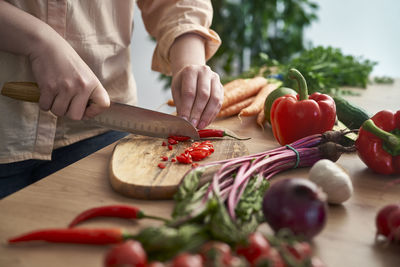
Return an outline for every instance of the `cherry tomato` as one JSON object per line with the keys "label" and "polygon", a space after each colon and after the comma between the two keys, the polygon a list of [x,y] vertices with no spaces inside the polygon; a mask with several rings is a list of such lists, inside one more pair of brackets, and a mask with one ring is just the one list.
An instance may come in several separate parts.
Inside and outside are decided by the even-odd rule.
{"label": "cherry tomato", "polygon": [[153,262],[149,262],[146,267],[164,267],[167,266],[163,263],[158,261],[151,261]]}
{"label": "cherry tomato", "polygon": [[305,242],[296,242],[295,244],[291,245],[286,245],[286,248],[291,255],[296,259],[300,261],[304,261],[305,260],[311,258],[312,251],[310,246],[309,243]]}
{"label": "cherry tomato", "polygon": [[254,263],[253,266],[257,267],[260,266],[282,267],[286,267],[286,265],[280,254],[278,250],[272,247],[271,247],[268,252],[259,256]]}
{"label": "cherry tomato", "polygon": [[185,253],[185,252],[178,255],[173,259],[172,263],[172,267],[203,267],[203,263],[202,258],[199,254],[193,254]]}
{"label": "cherry tomato", "polygon": [[400,210],[400,206],[396,204],[389,204],[380,209],[376,217],[376,221],[377,233],[387,237],[391,234],[391,230],[388,223],[389,217],[392,213],[398,210]]}
{"label": "cherry tomato", "polygon": [[400,231],[399,233],[400,227],[400,210],[396,210],[392,212],[391,212],[388,218],[388,223],[390,231],[389,238],[389,240],[393,240],[398,241],[400,240]]}
{"label": "cherry tomato", "polygon": [[129,240],[121,244],[114,246],[106,255],[104,262],[104,267],[118,267],[122,266],[129,267],[143,267],[147,265],[147,256],[145,251],[140,243],[133,240]]}
{"label": "cherry tomato", "polygon": [[250,234],[247,241],[247,244],[238,246],[236,250],[236,253],[245,257],[249,263],[253,264],[261,255],[264,255],[269,254],[270,247],[271,248],[269,243],[262,233],[258,232],[253,232],[255,233]]}
{"label": "cherry tomato", "polygon": [[201,247],[200,252],[201,256],[202,256],[206,266],[216,265],[219,266],[231,266],[232,256],[233,258],[231,249],[229,245],[225,243],[217,241],[210,241],[206,243]]}

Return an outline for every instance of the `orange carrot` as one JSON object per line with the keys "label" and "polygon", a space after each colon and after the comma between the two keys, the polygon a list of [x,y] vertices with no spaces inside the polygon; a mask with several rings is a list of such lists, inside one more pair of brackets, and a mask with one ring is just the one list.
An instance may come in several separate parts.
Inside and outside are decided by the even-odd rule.
{"label": "orange carrot", "polygon": [[245,108],[253,102],[255,98],[255,96],[253,96],[245,99],[237,103],[220,110],[220,111],[217,116],[218,117],[226,117],[238,114],[243,108]]}
{"label": "orange carrot", "polygon": [[222,105],[222,109],[239,102],[245,99],[258,93],[261,88],[265,85],[267,84],[267,79],[263,77],[254,77],[256,78],[247,79],[243,79],[237,87],[233,88],[225,93],[224,97],[224,101]]}
{"label": "orange carrot", "polygon": [[263,109],[258,113],[256,121],[259,126],[264,130],[264,124],[266,120],[265,115],[264,109]]}
{"label": "orange carrot", "polygon": [[173,107],[175,106],[174,100],[173,99],[169,99],[167,102],[167,105]]}
{"label": "orange carrot", "polygon": [[265,100],[270,93],[281,85],[281,82],[275,82],[273,83],[268,83],[267,85],[263,86],[261,90],[259,91],[251,105],[250,105],[242,110],[239,114],[239,116],[251,116],[259,114],[262,109],[263,111],[263,105],[264,107]]}
{"label": "orange carrot", "polygon": [[235,88],[239,86],[243,83],[244,79],[237,79],[233,80],[225,84],[224,84],[223,88],[224,86],[224,94],[225,94]]}

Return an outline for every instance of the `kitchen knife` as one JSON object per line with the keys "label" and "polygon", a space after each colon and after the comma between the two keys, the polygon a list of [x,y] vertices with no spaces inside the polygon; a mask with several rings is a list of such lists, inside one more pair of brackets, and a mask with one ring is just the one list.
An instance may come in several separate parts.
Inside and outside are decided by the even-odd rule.
{"label": "kitchen knife", "polygon": [[[167,114],[129,105],[112,102],[109,108],[100,114],[91,119],[84,120],[106,128],[127,132],[135,134],[163,138],[167,138],[172,135],[188,136],[195,140],[199,140],[199,135],[196,129],[191,123],[180,117]],[[40,91],[36,83],[28,82],[9,82],[4,84],[0,94],[10,97],[14,99],[32,102],[39,102]]]}

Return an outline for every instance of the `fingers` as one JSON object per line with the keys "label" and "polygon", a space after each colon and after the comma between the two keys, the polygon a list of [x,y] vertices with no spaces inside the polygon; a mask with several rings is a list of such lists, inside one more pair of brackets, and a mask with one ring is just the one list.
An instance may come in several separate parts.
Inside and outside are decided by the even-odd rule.
{"label": "fingers", "polygon": [[177,100],[178,100],[177,107],[177,114],[187,120],[191,121],[191,112],[196,95],[197,81],[197,71],[193,68],[189,67],[182,70],[179,74],[178,81],[181,83],[176,84],[175,94],[178,95]]}
{"label": "fingers", "polygon": [[[110,100],[106,91],[99,82],[95,80],[94,82],[87,83],[81,82],[69,83],[65,81],[58,83],[54,82],[49,84],[39,85],[41,91],[41,95],[39,101],[39,107],[47,112],[49,110],[57,116],[64,116],[74,120],[80,120],[84,117],[93,117],[102,112],[106,108],[110,106]],[[91,105],[88,105],[89,101]]]}
{"label": "fingers", "polygon": [[110,106],[110,99],[108,94],[104,88],[100,85],[99,87],[95,88],[90,97],[89,105],[86,109],[84,115],[85,118],[91,118],[97,115],[103,111]]}
{"label": "fingers", "polygon": [[183,69],[174,77],[172,87],[172,93],[177,109],[178,115],[188,120],[196,127],[202,129],[211,123],[218,113],[221,107],[223,99],[223,88],[220,82],[218,75],[207,66],[188,66]]}
{"label": "fingers", "polygon": [[221,108],[223,101],[223,88],[221,83],[220,82],[218,75],[215,75],[215,77],[211,79],[210,94],[214,97],[210,97],[208,102],[202,113],[199,123],[197,127],[201,129],[205,128],[208,125],[215,119]]}

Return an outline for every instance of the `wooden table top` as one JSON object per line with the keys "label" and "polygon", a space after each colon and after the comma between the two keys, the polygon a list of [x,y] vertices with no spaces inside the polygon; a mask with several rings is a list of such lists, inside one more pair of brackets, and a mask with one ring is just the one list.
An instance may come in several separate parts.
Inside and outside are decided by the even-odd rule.
{"label": "wooden table top", "polygon": [[[102,266],[103,258],[108,248],[107,246],[98,246],[67,244],[34,243],[20,244],[11,246],[6,244],[7,238],[29,231],[45,228],[66,227],[68,223],[78,212],[94,206],[121,203],[137,205],[147,213],[154,214],[168,218],[172,210],[173,201],[146,201],[127,198],[114,192],[108,182],[108,166],[115,143],[105,148],[83,159],[0,201],[0,266],[69,266],[79,267]],[[342,205],[329,207],[328,222],[322,233],[315,238],[312,244],[316,255],[320,257],[326,265],[331,267],[342,266],[366,267],[371,266],[400,266],[399,246],[380,247],[374,243],[375,227],[375,216],[380,207],[390,203],[395,203],[399,200],[400,186],[385,187],[387,183],[399,177],[378,175],[369,171],[355,153],[341,156],[338,161],[350,174],[354,187],[354,196]],[[400,96],[400,83],[398,79],[394,85],[370,85],[367,90],[355,89],[362,95],[346,97],[351,101],[373,114],[382,109],[399,110],[398,100]],[[236,116],[231,118],[217,121],[212,125],[224,127],[242,136],[251,136],[252,140],[244,141],[250,153],[254,153],[277,147],[278,143],[274,140],[271,129],[260,130],[253,118],[243,118],[241,122]],[[134,232],[142,227],[160,224],[152,220],[131,221],[111,218],[86,222],[85,227],[120,227]],[[309,168],[288,171],[274,177],[271,182],[286,177],[300,177],[307,178]]]}

